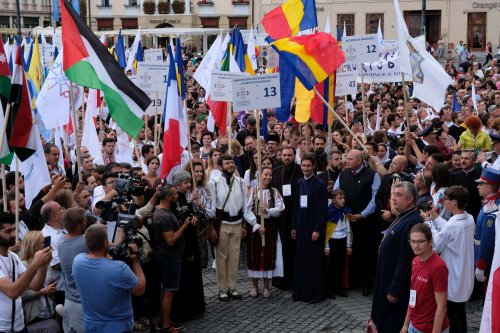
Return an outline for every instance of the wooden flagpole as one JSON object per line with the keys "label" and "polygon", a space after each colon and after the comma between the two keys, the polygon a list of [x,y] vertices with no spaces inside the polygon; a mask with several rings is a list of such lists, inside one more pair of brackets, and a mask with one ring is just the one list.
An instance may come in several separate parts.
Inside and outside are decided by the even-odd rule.
{"label": "wooden flagpole", "polygon": [[340,122],[344,127],[353,137],[360,145],[363,149],[367,149],[366,148],[362,142],[354,133],[344,121],[334,110],[317,90],[317,89],[313,87],[314,91],[316,94],[320,99],[330,110],[334,115]]}
{"label": "wooden flagpole", "polygon": [[406,132],[409,132],[410,130],[410,121],[409,112],[407,106],[407,96],[405,83],[404,74],[405,73],[401,72],[402,80],[403,95],[404,101],[404,106],[406,121],[407,129],[406,127]]}
{"label": "wooden flagpole", "polygon": [[153,132],[154,138],[154,147],[155,155],[158,149],[158,131],[157,127],[158,119],[157,121],[158,111],[158,92],[155,92],[155,107],[154,126],[154,134]]}
{"label": "wooden flagpole", "polygon": [[3,211],[6,212],[8,211],[7,202],[7,197],[6,180],[5,182],[6,175],[6,171],[5,166],[3,163],[1,166],[2,177],[2,181],[3,205]]}
{"label": "wooden flagpole", "polygon": [[228,153],[231,157],[232,155],[232,149],[231,145],[232,133],[232,125],[231,127],[232,121],[232,109],[231,102],[228,101],[227,104],[227,129],[228,149]]}
{"label": "wooden flagpole", "polygon": [[363,125],[363,135],[366,135],[367,126],[366,125],[366,112],[364,86],[364,65],[365,64],[361,63],[361,87],[362,101],[362,105]]}
{"label": "wooden flagpole", "polygon": [[[264,227],[265,222],[264,217],[260,210],[260,207],[263,203],[262,177],[261,155],[260,124],[260,110],[254,110],[256,121],[257,144],[258,167],[259,178],[258,193],[259,201],[259,205],[257,205],[257,210],[259,214],[261,227],[265,230],[265,225]],[[265,246],[265,235],[261,233],[261,243],[264,248]]]}
{"label": "wooden flagpole", "polygon": [[[81,168],[80,149],[80,145],[78,131],[76,116],[76,114],[74,102],[74,95],[73,84],[70,80],[70,101],[72,112],[73,125],[74,129],[75,141],[75,146],[77,161],[78,168]],[[83,181],[82,180],[82,174],[81,170],[76,170],[78,173],[79,182]]]}
{"label": "wooden flagpole", "polygon": [[[197,190],[196,189],[197,184],[196,181],[194,174],[194,170],[192,156],[191,136],[189,132],[189,125],[187,129],[188,143],[189,163],[190,167],[191,175],[193,183],[193,191]],[[185,98],[183,101],[183,107],[186,113],[186,120],[187,118],[187,102]]]}
{"label": "wooden flagpole", "polygon": [[[16,170],[15,171],[15,232],[16,244],[19,239],[19,187],[19,159],[16,154],[14,157],[15,159]],[[7,198],[5,196],[4,200],[5,202]]]}

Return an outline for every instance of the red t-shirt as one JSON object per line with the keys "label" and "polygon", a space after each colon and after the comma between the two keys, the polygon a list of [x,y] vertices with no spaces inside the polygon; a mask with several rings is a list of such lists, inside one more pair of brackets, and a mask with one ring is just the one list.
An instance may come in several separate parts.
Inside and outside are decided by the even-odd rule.
{"label": "red t-shirt", "polygon": [[[414,258],[412,263],[411,290],[416,290],[416,301],[415,306],[409,306],[409,318],[412,325],[418,330],[424,333],[432,332],[437,305],[435,299],[434,292],[446,292],[448,289],[448,270],[446,264],[437,254],[433,253],[431,257],[424,262],[420,261],[419,257]],[[441,332],[449,326],[447,315],[445,315]]]}

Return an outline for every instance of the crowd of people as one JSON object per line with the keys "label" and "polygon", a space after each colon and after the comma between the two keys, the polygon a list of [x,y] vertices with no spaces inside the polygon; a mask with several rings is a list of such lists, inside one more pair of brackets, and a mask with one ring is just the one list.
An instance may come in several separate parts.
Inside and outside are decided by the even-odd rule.
{"label": "crowd of people", "polygon": [[[96,128],[101,142],[104,164],[96,165],[89,148],[81,145],[79,155],[72,144],[45,142],[44,151],[52,181],[26,208],[22,174],[17,185],[14,172],[8,172],[3,180],[7,190],[2,199],[7,211],[0,214],[0,332],[108,332],[146,331],[156,324],[151,320],[159,313],[158,332],[178,332],[184,322],[204,316],[206,309],[201,269],[215,268],[219,302],[241,300],[244,296],[237,288],[241,248],[245,248],[251,297],[272,298],[272,288],[291,290],[293,302],[319,303],[326,298],[347,297],[350,289],[361,288],[363,296],[374,295],[369,327],[379,332],[467,332],[465,304],[471,297],[483,298],[492,263],[496,214],[500,200],[500,68],[494,58],[484,65],[468,59],[457,64],[451,57],[444,68],[455,81],[445,97],[446,105],[440,110],[431,109],[425,102],[411,97],[411,83],[364,84],[356,96],[336,99],[334,110],[348,125],[350,132],[337,118],[330,127],[310,121],[299,125],[294,119],[294,106],[287,122],[278,121],[274,110],[267,110],[264,132],[257,132],[257,113],[233,114],[229,138],[207,128],[209,110],[204,89],[191,77],[202,58],[195,48],[183,47],[187,91],[186,95],[190,148],[182,153],[182,162],[164,179],[160,176],[162,156],[162,124],[151,117],[137,138],[129,138],[133,156],[124,160],[117,142],[117,125],[108,117],[98,118]],[[19,225],[15,223],[16,208],[19,212]],[[16,184],[20,192],[16,205]]]}

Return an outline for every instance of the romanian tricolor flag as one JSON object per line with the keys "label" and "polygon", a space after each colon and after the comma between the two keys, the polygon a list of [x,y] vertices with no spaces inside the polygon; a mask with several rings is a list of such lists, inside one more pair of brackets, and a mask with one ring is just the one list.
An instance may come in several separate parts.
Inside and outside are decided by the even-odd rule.
{"label": "romanian tricolor flag", "polygon": [[309,91],[318,83],[322,82],[340,66],[345,60],[345,55],[334,38],[330,35],[322,32],[310,34],[310,35],[285,38],[279,40],[273,41],[268,38],[268,42],[279,54],[290,66],[296,76]]}
{"label": "romanian tricolor flag", "polygon": [[282,5],[265,14],[262,23],[267,33],[274,39],[279,39],[288,37],[295,35],[299,32],[308,29],[318,27],[315,4],[315,0],[288,0]]}

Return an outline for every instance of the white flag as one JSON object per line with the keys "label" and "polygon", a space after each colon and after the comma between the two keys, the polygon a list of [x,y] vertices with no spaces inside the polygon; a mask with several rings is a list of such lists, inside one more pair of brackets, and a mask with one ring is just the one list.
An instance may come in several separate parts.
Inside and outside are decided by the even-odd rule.
{"label": "white flag", "polygon": [[101,144],[100,144],[94,123],[92,114],[88,108],[85,115],[83,130],[81,145],[88,148],[90,154],[94,159],[94,164],[100,165],[104,164],[102,154]]}
{"label": "white flag", "polygon": [[[36,152],[23,162],[19,162],[19,172],[21,172],[24,177],[25,185],[25,194],[26,208],[30,207],[34,198],[38,195],[42,188],[50,184],[51,180],[48,169],[46,160],[37,126],[34,126],[37,148]],[[14,169],[11,165],[11,170],[15,170],[15,161],[13,161]]]}
{"label": "white flag", "polygon": [[248,43],[247,48],[247,53],[249,57],[253,69],[256,70],[257,68],[257,60],[255,50],[255,39],[253,27],[250,31]]}
{"label": "white flag", "polygon": [[61,132],[64,132],[64,127],[58,127],[60,128],[56,128],[54,134],[54,143],[58,148],[60,153],[59,155],[59,159],[58,164],[61,168],[63,172],[64,175],[66,175],[66,173],[64,167],[63,149],[61,142]]}
{"label": "white flag", "polygon": [[399,5],[398,0],[394,0],[397,19],[397,28],[400,53],[400,68],[402,72],[408,73],[412,73],[412,80],[414,84],[413,96],[422,100],[437,110],[439,110],[443,107],[445,100],[445,94],[449,85],[453,84],[454,82],[441,65],[420,45],[409,34],[404,20],[399,9]]}
{"label": "white flag", "polygon": [[381,21],[380,18],[378,24],[377,37],[379,45],[379,50],[383,50],[385,47],[383,37],[381,26]]}
{"label": "white flag", "polygon": [[220,33],[214,42],[203,58],[203,59],[193,75],[195,79],[206,91],[206,95],[208,96],[210,72],[209,67],[213,59],[220,48],[222,43],[222,37]]}
{"label": "white flag", "polygon": [[331,34],[331,27],[330,18],[328,14],[326,21],[324,32],[329,33],[327,34]]}
{"label": "white flag", "polygon": [[[46,129],[50,129],[59,127],[68,124],[69,120],[70,100],[70,83],[63,71],[62,60],[63,54],[62,49],[52,66],[39,94],[36,100],[36,105]],[[76,93],[78,89],[74,89]]]}
{"label": "white flag", "polygon": [[476,112],[477,114],[478,110],[476,96],[475,85],[473,82],[472,87],[472,91],[471,96],[474,109]]}
{"label": "white flag", "polygon": [[98,90],[94,89],[89,89],[88,94],[87,101],[87,105],[86,112],[90,112],[92,116],[93,117],[97,117],[99,112],[98,111]]}

